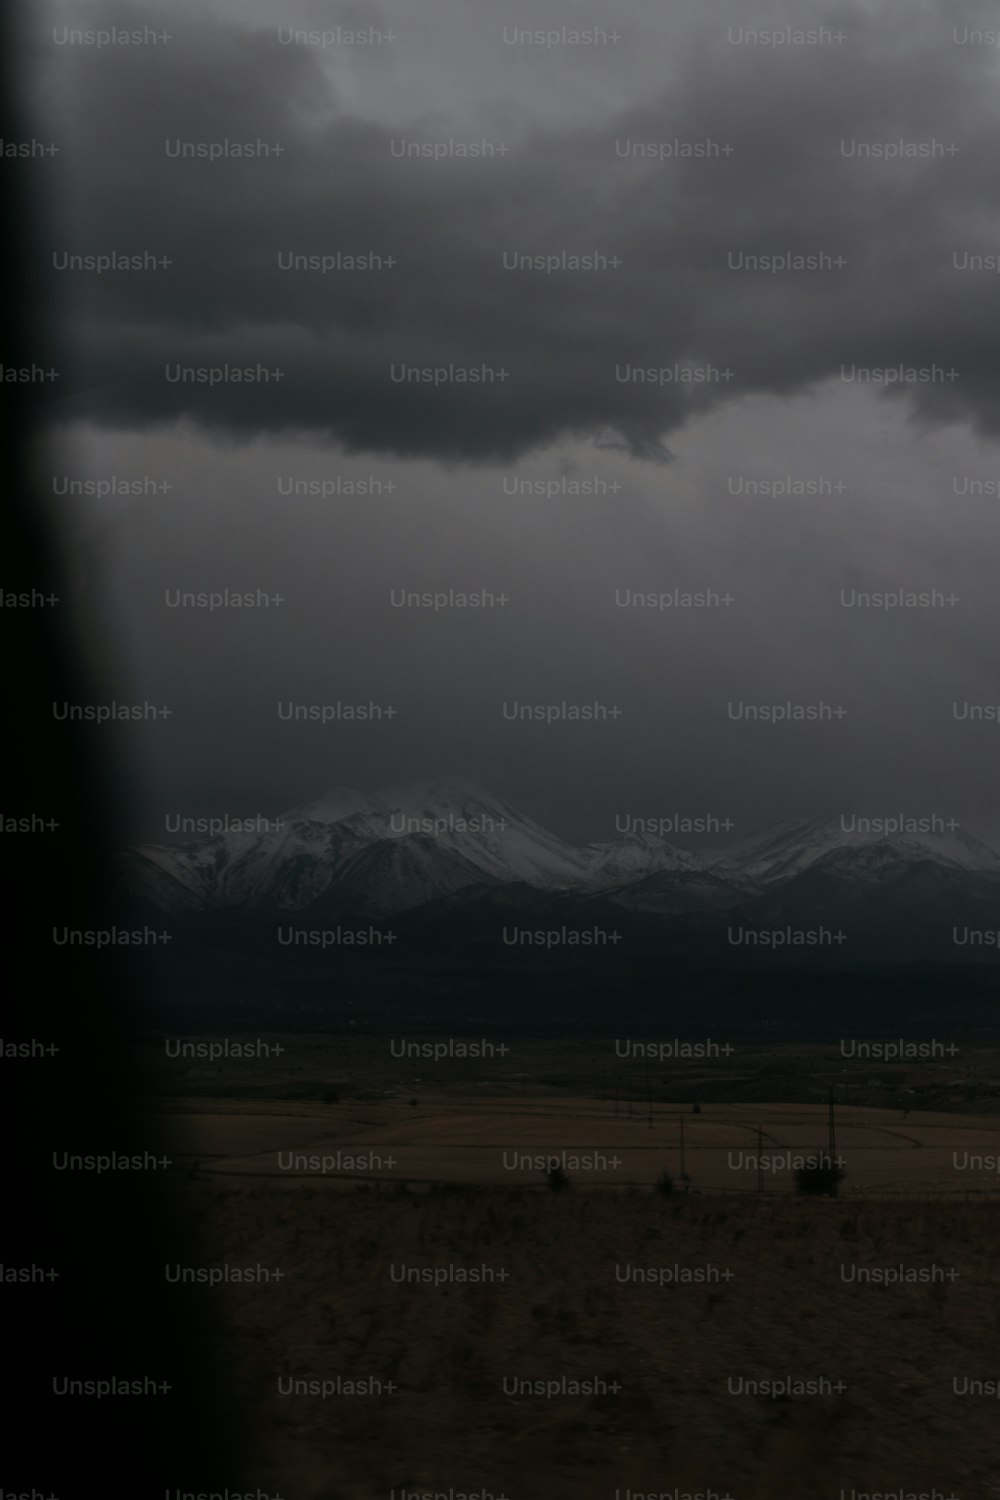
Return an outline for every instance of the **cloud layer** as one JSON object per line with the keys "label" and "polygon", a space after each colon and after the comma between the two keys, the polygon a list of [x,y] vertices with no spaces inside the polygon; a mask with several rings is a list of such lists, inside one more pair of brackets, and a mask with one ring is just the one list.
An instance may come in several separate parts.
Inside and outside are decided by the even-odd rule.
{"label": "cloud layer", "polygon": [[[74,329],[65,415],[133,429],[184,417],[227,437],[300,432],[354,451],[481,461],[510,458],[563,437],[592,437],[642,455],[664,455],[672,431],[714,406],[754,393],[796,393],[846,371],[929,370],[932,378],[898,382],[922,420],[969,419],[984,433],[1000,427],[997,273],[961,269],[963,256],[997,254],[998,49],[959,39],[976,22],[969,7],[812,4],[781,25],[824,27],[843,40],[810,45],[749,43],[743,8],[714,6],[670,22],[669,82],[630,92],[609,47],[606,107],[553,122],[541,107],[504,122],[484,103],[481,118],[424,110],[404,125],[347,108],[320,48],[278,44],[276,27],[168,10],[104,8],[97,25],[165,26],[171,42],[134,48],[51,47],[45,58],[46,123],[65,148],[54,171],[65,201],[38,249],[45,278]],[[113,252],[169,257],[169,268],[109,273],[55,270],[51,255]],[[213,161],[172,158],[166,142],[279,144],[281,156]],[[265,383],[186,384],[167,378],[167,369],[229,365],[282,371]],[[398,264],[379,270],[280,270],[279,255],[390,255]],[[403,366],[506,371],[490,383],[427,384],[392,378]],[[621,263],[594,270],[505,269],[504,257],[604,255]],[[404,148],[487,141],[505,155],[434,160],[393,154]],[[748,257],[825,256],[822,269],[747,270]],[[891,145],[901,154],[887,160],[858,153]],[[667,372],[653,380],[621,376],[633,368]],[[512,49],[497,42],[497,66],[509,65]],[[711,142],[720,154],[683,156]],[[573,24],[559,9],[545,24]]]}

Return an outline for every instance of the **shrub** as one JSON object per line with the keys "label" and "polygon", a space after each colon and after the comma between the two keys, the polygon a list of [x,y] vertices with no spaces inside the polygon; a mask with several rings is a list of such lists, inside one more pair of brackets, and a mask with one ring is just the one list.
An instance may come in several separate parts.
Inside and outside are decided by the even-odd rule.
{"label": "shrub", "polygon": [[548,1188],[555,1193],[563,1192],[570,1187],[570,1178],[561,1165],[555,1163],[546,1173]]}
{"label": "shrub", "polygon": [[827,1153],[819,1153],[812,1161],[796,1169],[795,1174],[795,1189],[798,1194],[815,1196],[820,1195],[837,1197],[839,1186],[845,1175],[844,1169]]}

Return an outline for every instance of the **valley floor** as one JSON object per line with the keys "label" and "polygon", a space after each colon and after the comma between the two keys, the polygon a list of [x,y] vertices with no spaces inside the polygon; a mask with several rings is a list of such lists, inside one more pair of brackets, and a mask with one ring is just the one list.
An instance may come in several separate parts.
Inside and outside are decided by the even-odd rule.
{"label": "valley floor", "polygon": [[[576,1500],[687,1492],[752,1500],[901,1490],[978,1500],[1000,1495],[996,1395],[970,1394],[998,1376],[997,1240],[1000,1205],[701,1196],[440,1186],[426,1193],[362,1184],[347,1192],[244,1178],[188,1181],[188,1205],[203,1227],[202,1263],[281,1269],[280,1280],[207,1289],[178,1285],[173,1295],[200,1298],[221,1325],[205,1344],[239,1410],[261,1486],[308,1500],[360,1500],[415,1491]],[[899,1271],[895,1284],[856,1281],[857,1268]],[[751,1383],[792,1381],[787,1394]],[[382,1382],[373,1394],[351,1382]],[[540,1396],[532,1382],[556,1382]]]}

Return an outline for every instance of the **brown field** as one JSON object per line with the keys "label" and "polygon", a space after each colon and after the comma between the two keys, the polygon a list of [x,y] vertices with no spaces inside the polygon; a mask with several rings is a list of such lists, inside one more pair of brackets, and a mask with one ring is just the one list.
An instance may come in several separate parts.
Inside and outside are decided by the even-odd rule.
{"label": "brown field", "polygon": [[[516,1500],[712,1491],[741,1500],[905,1489],[966,1497],[1000,1496],[996,1399],[955,1393],[953,1378],[995,1379],[1000,1315],[996,1245],[1000,1219],[995,1203],[824,1201],[779,1197],[538,1192],[498,1187],[439,1188],[417,1193],[367,1184],[336,1193],[321,1181],[297,1185],[238,1177],[188,1182],[189,1204],[203,1225],[202,1263],[282,1269],[277,1283],[204,1289],[177,1287],[174,1295],[215,1299],[226,1328],[216,1352],[251,1439],[261,1484],[291,1500],[357,1500],[401,1490],[483,1492]],[[277,1380],[339,1378],[392,1380],[398,1389],[373,1395],[281,1394]],[[846,1282],[841,1267],[942,1267],[942,1280],[889,1286]],[[493,1280],[437,1286],[394,1279],[393,1269],[487,1268]],[[741,1379],[829,1380],[820,1393],[773,1397],[730,1388]],[[504,1380],[604,1381],[591,1391],[544,1397],[505,1388]],[[664,1285],[634,1281],[631,1267],[653,1270]],[[706,1278],[687,1284],[677,1266]]]}
{"label": "brown field", "polygon": [[[615,1061],[609,1041],[511,1045],[503,1057],[415,1064],[391,1058],[387,1043],[355,1038],[280,1037],[281,1056],[169,1063],[148,1048],[140,1065],[151,1107],[169,1116],[175,1153],[199,1174],[277,1177],[301,1182],[312,1179],[525,1186],[543,1181],[543,1171],[513,1158],[567,1154],[567,1169],[579,1187],[650,1186],[663,1171],[688,1176],[692,1190],[784,1194],[791,1190],[793,1162],[828,1146],[827,1097],[834,1091],[836,1147],[846,1166],[845,1196],[903,1194],[988,1194],[1000,1191],[1000,1057],[991,1049],[915,1064],[847,1064],[828,1047],[757,1049],[724,1059],[635,1067]],[[277,1153],[319,1158],[349,1155],[352,1162],[285,1168]],[[754,1157],[769,1158],[759,1176]]]}
{"label": "brown field", "polygon": [[[290,1500],[400,1500],[412,1492],[516,1500],[637,1500],[637,1496],[772,1497],[881,1493],[1000,1498],[998,1402],[952,1382],[998,1380],[1000,1180],[995,1170],[956,1170],[954,1156],[1000,1156],[1000,1116],[992,1111],[993,1056],[958,1069],[855,1070],[838,1091],[835,1144],[847,1167],[839,1200],[796,1197],[790,1164],[759,1174],[746,1153],[809,1155],[827,1146],[829,1079],[846,1071],[814,1052],[801,1065],[765,1052],[740,1071],[704,1068],[643,1090],[607,1082],[583,1055],[559,1071],[550,1047],[518,1055],[507,1069],[448,1066],[407,1075],[366,1053],[333,1061],[325,1039],[310,1039],[305,1062],[217,1064],[147,1072],[147,1106],[166,1130],[190,1222],[198,1226],[190,1264],[281,1270],[278,1281],[173,1289],[172,1296],[204,1299],[206,1358],[216,1358],[239,1413],[257,1484]],[[379,1394],[282,1392],[280,1379],[392,1381]],[[738,1382],[828,1380],[817,1392],[744,1393]],[[543,1162],[516,1163],[512,1154],[565,1160],[569,1190],[550,1192]],[[511,1381],[594,1382],[542,1396]],[[856,1270],[893,1269],[906,1278],[889,1285],[853,1280]],[[759,1097],[773,1078],[801,1101]],[[917,1099],[945,1100],[952,1108],[916,1108]],[[669,1194],[654,1187],[664,1171],[675,1180]]]}
{"label": "brown field", "polygon": [[[565,1099],[500,1107],[496,1100],[439,1101],[415,1108],[400,1099],[329,1105],[210,1100],[171,1111],[171,1132],[177,1156],[201,1175],[272,1177],[302,1183],[318,1179],[523,1186],[543,1184],[545,1174],[535,1157],[559,1157],[578,1186],[613,1188],[652,1185],[663,1171],[681,1175],[681,1128],[684,1133],[684,1165],[692,1190],[758,1193],[757,1156],[765,1159],[762,1182],[765,1194],[788,1194],[796,1161],[826,1146],[827,1110],[819,1105],[705,1105],[697,1116],[687,1106],[656,1106],[642,1114],[615,1113],[613,1105]],[[904,1121],[898,1111],[841,1107],[836,1112],[836,1148],[847,1168],[841,1196],[1000,1194],[1000,1178],[995,1168],[957,1166],[968,1158],[1000,1160],[1000,1122],[994,1117],[910,1113]],[[279,1165],[279,1153],[320,1159],[291,1168]]]}

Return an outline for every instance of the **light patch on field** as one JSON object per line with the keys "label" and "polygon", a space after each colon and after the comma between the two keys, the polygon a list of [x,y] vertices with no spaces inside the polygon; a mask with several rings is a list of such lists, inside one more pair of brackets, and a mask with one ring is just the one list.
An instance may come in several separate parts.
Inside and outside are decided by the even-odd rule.
{"label": "light patch on field", "polygon": [[[828,1121],[824,1107],[797,1105],[707,1105],[696,1115],[686,1106],[637,1106],[631,1114],[607,1101],[556,1100],[504,1106],[494,1100],[431,1103],[415,1110],[404,1100],[322,1105],[212,1100],[171,1111],[176,1153],[202,1173],[275,1176],[290,1182],[381,1177],[394,1181],[523,1185],[542,1182],[545,1170],[533,1158],[558,1157],[579,1185],[610,1188],[653,1184],[664,1171],[681,1176],[681,1128],[684,1132],[684,1162],[692,1190],[758,1192],[758,1130],[764,1192],[788,1193],[797,1161],[826,1149]],[[841,1107],[836,1112],[836,1147],[847,1172],[842,1194],[980,1194],[1000,1191],[1000,1173],[986,1168],[958,1168],[955,1162],[1000,1157],[1000,1127],[995,1117],[910,1113],[904,1120],[900,1111]],[[280,1169],[277,1153],[314,1157],[373,1155],[397,1164],[380,1172],[334,1167]],[[524,1155],[533,1159],[522,1166],[513,1162]]]}

